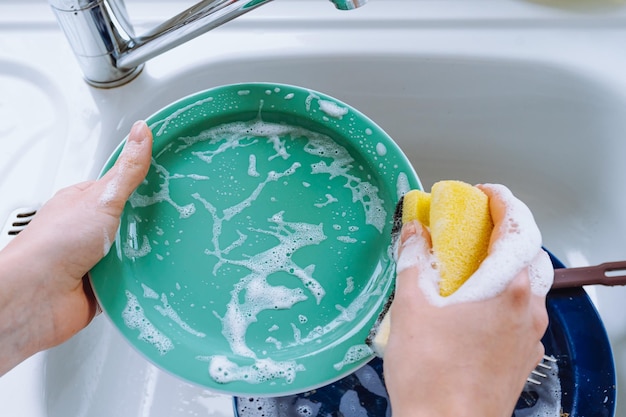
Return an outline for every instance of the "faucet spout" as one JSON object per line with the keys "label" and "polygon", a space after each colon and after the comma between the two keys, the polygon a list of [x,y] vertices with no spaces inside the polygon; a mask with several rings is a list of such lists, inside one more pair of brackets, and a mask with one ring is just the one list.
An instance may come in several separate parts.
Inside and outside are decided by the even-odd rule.
{"label": "faucet spout", "polygon": [[[157,56],[166,51],[190,40],[272,0],[202,0],[193,6],[140,36],[135,36],[133,27],[127,15],[124,0],[48,0],[79,62],[87,82],[96,87],[108,88],[120,86],[134,79],[141,71],[146,61]],[[350,10],[364,5],[367,0],[331,0],[339,10]]]}
{"label": "faucet spout", "polygon": [[117,63],[120,68],[131,68],[136,67],[168,50],[180,45],[188,41],[260,6],[272,0],[203,0],[141,36],[135,37],[132,47],[122,52]]}

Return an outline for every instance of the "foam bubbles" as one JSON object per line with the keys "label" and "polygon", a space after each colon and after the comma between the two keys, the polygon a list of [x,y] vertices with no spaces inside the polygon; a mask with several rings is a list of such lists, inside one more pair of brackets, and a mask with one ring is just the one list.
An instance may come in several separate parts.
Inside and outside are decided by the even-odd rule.
{"label": "foam bubbles", "polygon": [[407,193],[411,189],[407,175],[404,172],[400,172],[398,176],[396,182],[396,191],[398,199]]}
{"label": "foam bubbles", "polygon": [[[100,206],[108,206],[113,200],[117,195],[119,191],[119,176],[122,173],[118,173],[118,176],[114,177],[108,181],[103,192],[100,197],[99,202]],[[120,169],[122,168],[117,168]]]}
{"label": "foam bubbles", "polygon": [[196,209],[194,204],[192,203],[182,206],[178,205],[170,196],[170,180],[180,178],[180,176],[176,174],[172,175],[165,167],[157,163],[155,159],[153,159],[151,165],[154,167],[162,181],[159,185],[159,191],[149,196],[141,194],[137,191],[133,192],[129,199],[129,202],[133,208],[150,206],[159,203],[166,202],[176,209],[179,213],[180,218],[187,218],[194,214]]}
{"label": "foam bubbles", "polygon": [[257,384],[276,379],[284,379],[286,383],[292,383],[296,376],[296,373],[305,370],[304,366],[293,361],[275,361],[269,358],[265,359],[257,359],[254,364],[250,365],[241,366],[229,360],[226,356],[217,355],[210,358],[209,372],[210,376],[217,382],[223,384],[235,381],[245,381],[252,384]]}
{"label": "foam bubbles", "polygon": [[346,278],[346,286],[343,292],[345,296],[346,295],[349,294],[353,292],[355,288],[354,282],[354,278],[350,276]]}
{"label": "foam bubbles", "polygon": [[143,309],[139,303],[137,297],[127,290],[126,291],[127,303],[122,313],[122,317],[126,326],[131,329],[135,329],[139,330],[138,339],[150,344],[156,348],[162,356],[174,348],[172,341],[155,327],[146,317]]}
{"label": "foam bubbles", "polygon": [[339,362],[334,364],[333,366],[338,372],[345,366],[350,364],[355,363],[367,358],[370,358],[373,353],[372,349],[366,344],[358,344],[360,345],[351,346],[345,354],[343,359]]}
{"label": "foam bubbles", "polygon": [[430,301],[437,306],[461,302],[477,301],[491,298],[502,292],[519,273],[522,269],[528,267],[532,285],[531,290],[538,295],[545,295],[551,286],[553,278],[553,270],[548,258],[541,248],[541,234],[528,207],[514,196],[506,187],[499,185],[484,185],[482,189],[491,194],[490,199],[497,199],[504,211],[501,221],[495,225],[494,234],[499,237],[490,245],[488,256],[481,264],[476,272],[452,295],[445,297],[439,296],[439,286],[440,276],[436,266],[438,262],[436,254],[431,253],[429,245],[422,235],[414,235],[408,238],[397,261],[397,273],[414,266],[420,271],[420,286]]}
{"label": "foam bubbles", "polygon": [[126,257],[131,258],[140,258],[145,256],[151,252],[152,248],[148,238],[145,234],[142,239],[141,247],[139,246],[136,238],[131,236],[126,242],[124,246],[124,253]]}
{"label": "foam bubbles", "polygon": [[103,245],[103,256],[107,256],[111,248],[112,244],[107,230],[103,228],[103,234],[104,238]]}
{"label": "foam bubbles", "polygon": [[161,294],[161,301],[162,305],[157,305],[153,307],[163,316],[168,318],[178,325],[181,329],[199,338],[203,338],[207,335],[192,328],[189,324],[185,322],[173,308],[170,304],[165,294]]}
{"label": "foam bubbles", "polygon": [[254,177],[259,177],[260,175],[256,168],[256,155],[250,153],[249,158],[248,171],[247,171],[249,176]]}
{"label": "foam bubbles", "polygon": [[318,102],[321,111],[322,111],[329,116],[335,118],[340,119],[348,113],[348,108],[339,106],[338,104],[332,101],[319,99]]}

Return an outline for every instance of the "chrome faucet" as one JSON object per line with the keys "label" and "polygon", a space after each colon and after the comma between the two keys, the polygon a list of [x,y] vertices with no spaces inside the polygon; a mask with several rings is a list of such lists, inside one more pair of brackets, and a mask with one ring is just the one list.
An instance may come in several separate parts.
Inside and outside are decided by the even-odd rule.
{"label": "chrome faucet", "polygon": [[[96,87],[108,88],[120,86],[134,79],[141,71],[146,61],[166,51],[198,36],[272,0],[203,0],[141,36],[135,36],[133,28],[126,11],[124,0],[48,0],[79,62],[87,82]],[[339,10],[348,10],[357,8],[365,4],[368,0],[331,0]]]}

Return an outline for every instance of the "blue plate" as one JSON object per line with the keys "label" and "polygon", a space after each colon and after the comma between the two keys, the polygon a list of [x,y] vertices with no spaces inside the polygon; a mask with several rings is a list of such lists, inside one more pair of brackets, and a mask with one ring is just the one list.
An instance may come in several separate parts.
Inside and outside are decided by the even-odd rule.
{"label": "blue plate", "polygon": [[[540,386],[528,383],[516,406],[514,417],[540,416],[539,407],[555,407],[553,390],[560,385],[561,399],[560,416],[576,417],[591,416],[613,417],[615,412],[616,380],[612,351],[607,334],[597,311],[583,288],[552,290],[548,295],[547,306],[550,322],[543,341],[547,354],[557,359],[558,371]],[[389,417],[391,413],[388,397],[385,389],[382,360],[375,358],[357,371],[338,381],[319,389],[285,397],[234,397],[235,414],[240,417],[285,417],[290,416],[313,417],[339,416],[348,417]],[[554,268],[564,268],[563,264],[550,254]]]}

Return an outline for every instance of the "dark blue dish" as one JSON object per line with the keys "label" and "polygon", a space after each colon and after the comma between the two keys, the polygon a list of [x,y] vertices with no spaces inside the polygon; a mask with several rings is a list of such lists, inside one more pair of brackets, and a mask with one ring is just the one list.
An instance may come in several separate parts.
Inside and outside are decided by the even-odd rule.
{"label": "dark blue dish", "polygon": [[[550,414],[571,417],[614,417],[616,393],[616,377],[611,347],[603,324],[590,299],[582,288],[552,290],[548,295],[547,306],[550,322],[543,341],[547,354],[557,359],[558,375],[554,374],[539,386],[527,383],[514,411],[514,417],[528,417],[538,415],[540,406],[553,407]],[[382,360],[376,358],[352,374],[323,388],[291,396],[270,398],[246,397],[234,397],[235,416],[245,417],[390,417],[391,411],[384,383]],[[560,410],[554,412],[554,389],[560,383],[561,396]],[[558,259],[550,255],[555,268],[565,267]]]}

